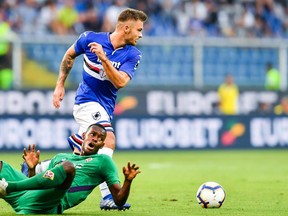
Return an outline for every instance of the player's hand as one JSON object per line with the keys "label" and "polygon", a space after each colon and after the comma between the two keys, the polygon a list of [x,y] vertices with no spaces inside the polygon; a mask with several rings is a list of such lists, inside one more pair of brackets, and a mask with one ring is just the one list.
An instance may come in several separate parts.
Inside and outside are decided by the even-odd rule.
{"label": "player's hand", "polygon": [[53,94],[53,104],[56,109],[60,108],[60,103],[63,99],[65,95],[65,90],[64,86],[56,86],[56,87]]}
{"label": "player's hand", "polygon": [[90,47],[90,51],[93,53],[97,55],[102,62],[107,61],[108,59],[105,53],[101,44],[94,42],[92,42],[87,45]]}
{"label": "player's hand", "polygon": [[28,149],[24,148],[22,157],[26,162],[29,168],[30,169],[36,168],[34,167],[39,163],[40,157],[40,152],[38,149],[36,152],[36,146],[34,143],[31,147],[31,145],[28,145]]}
{"label": "player's hand", "polygon": [[139,169],[140,167],[134,163],[134,164],[131,165],[129,161],[127,164],[127,167],[124,166],[123,169],[123,173],[125,177],[125,180],[131,181],[135,178],[137,174],[141,173],[141,171]]}

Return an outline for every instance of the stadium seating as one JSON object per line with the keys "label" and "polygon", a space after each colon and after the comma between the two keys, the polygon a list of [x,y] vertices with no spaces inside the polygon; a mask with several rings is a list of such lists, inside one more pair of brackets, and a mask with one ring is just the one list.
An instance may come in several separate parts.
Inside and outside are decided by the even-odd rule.
{"label": "stadium seating", "polygon": [[[278,50],[275,48],[258,48],[234,47],[204,46],[203,51],[202,62],[200,62],[202,73],[203,87],[215,87],[222,83],[224,78],[225,74],[230,73],[234,76],[237,84],[244,87],[254,86],[263,86],[265,74],[265,66],[268,61],[273,63],[278,68]],[[193,46],[175,45],[142,45],[138,46],[142,53],[142,61],[137,71],[137,74],[131,84],[137,86],[165,86],[169,85],[193,86],[194,84],[194,69],[196,61],[194,57],[194,50]],[[64,54],[68,46],[65,44],[29,44],[22,45],[25,53],[26,57],[35,61],[45,67],[53,73],[58,74],[59,65]],[[82,57],[77,59],[69,77],[69,81],[76,86],[81,79],[82,63]]]}

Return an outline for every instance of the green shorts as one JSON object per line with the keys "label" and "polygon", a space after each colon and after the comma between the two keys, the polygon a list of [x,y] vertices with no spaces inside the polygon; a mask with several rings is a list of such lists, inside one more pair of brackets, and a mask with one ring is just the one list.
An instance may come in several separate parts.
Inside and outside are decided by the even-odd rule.
{"label": "green shorts", "polygon": [[[16,192],[12,192],[5,196],[4,200],[10,204],[17,214],[59,214],[63,213],[63,208],[61,204],[61,200],[66,194],[67,190],[63,190],[54,188],[50,189],[40,190],[28,190]],[[8,181],[18,181],[23,180],[28,178],[23,174],[12,167],[8,164],[2,161],[2,169],[0,172],[0,179],[4,178]]]}
{"label": "green shorts", "polygon": [[48,189],[44,190],[32,190],[28,191],[24,194],[17,200],[18,204],[17,211],[15,211],[19,214],[62,214],[63,212],[63,208],[61,205],[61,200],[65,195],[67,191],[68,190],[51,189]]}

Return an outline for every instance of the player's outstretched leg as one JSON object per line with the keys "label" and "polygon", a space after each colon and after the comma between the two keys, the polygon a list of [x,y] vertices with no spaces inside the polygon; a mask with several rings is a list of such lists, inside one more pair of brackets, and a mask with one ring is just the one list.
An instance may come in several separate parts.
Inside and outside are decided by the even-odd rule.
{"label": "player's outstretched leg", "polygon": [[74,164],[68,161],[64,161],[60,166],[57,166],[40,174],[38,174],[30,178],[28,178],[18,181],[6,181],[2,179],[2,181],[0,184],[1,192],[0,190],[1,195],[9,194],[11,192],[27,190],[42,189],[47,189],[51,188],[58,187],[64,190],[68,190],[71,185],[75,175],[75,169]]}

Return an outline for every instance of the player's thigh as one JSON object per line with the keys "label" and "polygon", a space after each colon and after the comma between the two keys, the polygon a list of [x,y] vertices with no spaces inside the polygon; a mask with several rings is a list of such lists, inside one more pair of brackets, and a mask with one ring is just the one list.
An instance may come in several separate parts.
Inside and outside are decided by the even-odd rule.
{"label": "player's thigh", "polygon": [[74,105],[73,110],[73,115],[76,121],[80,126],[79,132],[77,133],[81,134],[86,131],[88,127],[92,124],[97,123],[101,124],[109,131],[113,131],[112,125],[111,124],[111,120],[107,112],[106,111],[99,103],[95,102],[90,102],[86,103],[77,105]]}
{"label": "player's thigh", "polygon": [[67,191],[68,190],[62,190],[56,189],[52,188],[54,189],[36,190],[32,190],[28,191],[22,196],[18,202],[21,209],[26,211],[23,213],[32,213],[51,214],[51,213],[55,214],[59,213],[59,206],[61,202],[61,200],[65,195]]}
{"label": "player's thigh", "polygon": [[15,169],[7,163],[1,160],[2,166],[0,173],[0,179],[5,178],[6,181],[18,181],[23,180],[29,178],[27,177],[19,171]]}
{"label": "player's thigh", "polygon": [[108,148],[110,148],[114,150],[115,149],[116,139],[115,141],[115,136],[114,132],[108,131],[107,134],[105,141],[105,145],[104,146]]}
{"label": "player's thigh", "polygon": [[[1,165],[0,175],[0,179],[4,178],[6,181],[17,182],[29,178],[17,170],[15,169],[7,163],[3,161],[0,161]],[[13,209],[17,208],[18,204],[18,199],[24,195],[25,191],[20,191],[18,192],[11,192],[3,198],[4,200],[10,204]]]}

